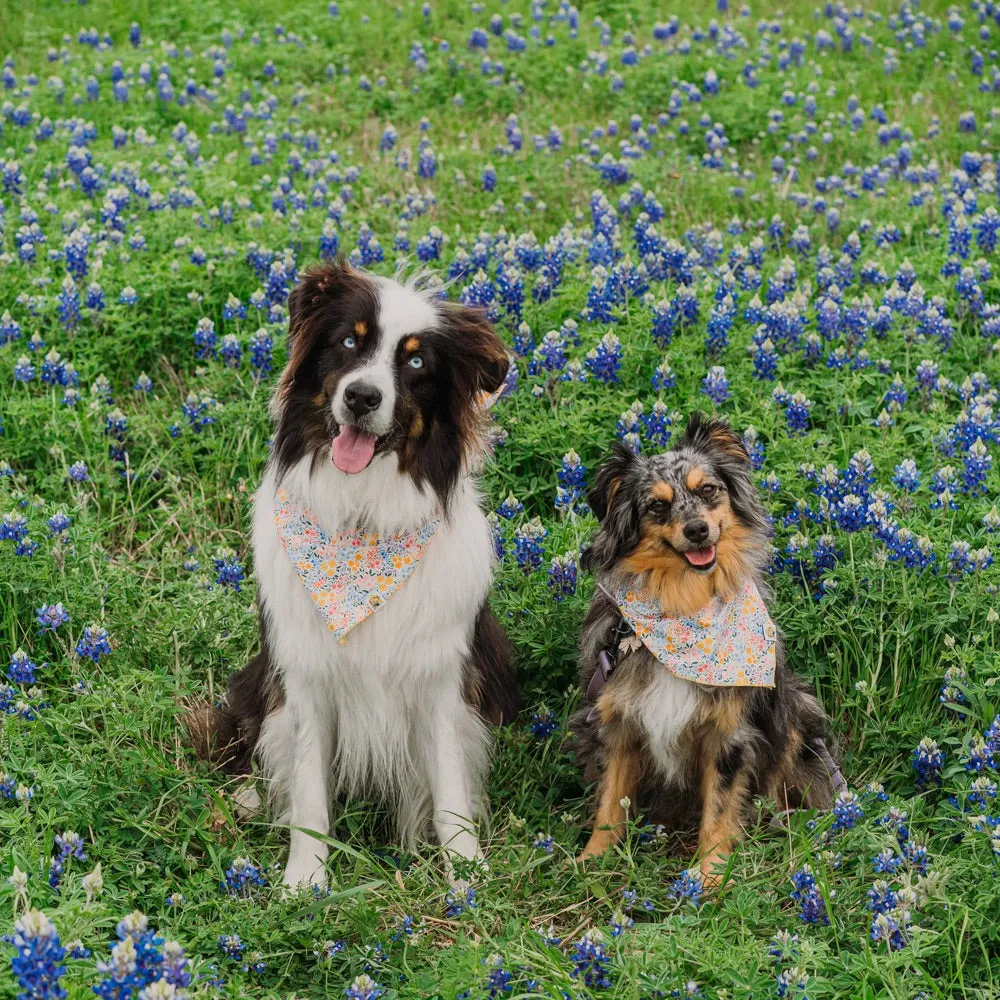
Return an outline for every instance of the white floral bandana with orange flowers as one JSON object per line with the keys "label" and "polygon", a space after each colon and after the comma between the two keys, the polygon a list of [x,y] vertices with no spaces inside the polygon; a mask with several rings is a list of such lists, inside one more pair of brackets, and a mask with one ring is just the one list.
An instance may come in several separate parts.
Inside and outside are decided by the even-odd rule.
{"label": "white floral bandana with orange flowers", "polygon": [[278,535],[307,592],[329,627],[343,645],[348,632],[383,605],[413,573],[440,523],[440,519],[429,520],[417,529],[384,534],[357,530],[329,533],[318,522],[312,512],[280,488],[275,493],[273,511]]}
{"label": "white floral bandana with orange flowers", "polygon": [[755,584],[748,580],[741,591],[728,602],[715,597],[706,608],[693,617],[670,617],[664,615],[657,599],[640,591],[624,588],[607,592],[642,643],[669,671],[679,678],[701,684],[724,687],[773,687],[776,664],[777,631]]}

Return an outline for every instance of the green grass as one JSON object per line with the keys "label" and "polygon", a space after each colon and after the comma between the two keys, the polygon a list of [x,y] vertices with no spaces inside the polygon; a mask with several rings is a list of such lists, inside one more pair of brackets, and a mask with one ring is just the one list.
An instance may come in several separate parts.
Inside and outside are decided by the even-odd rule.
{"label": "green grass", "polygon": [[[1000,811],[969,804],[968,744],[996,716],[996,567],[952,577],[947,554],[955,540],[983,548],[1000,478],[991,467],[983,495],[958,494],[956,510],[932,507],[931,473],[950,463],[963,476],[964,449],[948,455],[940,437],[967,414],[963,381],[977,371],[1000,383],[1000,364],[983,316],[963,306],[954,278],[943,276],[947,222],[941,212],[963,154],[978,151],[995,178],[995,95],[978,89],[995,71],[996,21],[985,40],[971,7],[954,34],[944,4],[928,4],[924,46],[895,6],[871,4],[842,52],[832,22],[793,0],[763,49],[757,20],[699,2],[684,7],[675,39],[654,41],[653,24],[669,16],[649,2],[583,3],[575,39],[563,21],[539,26],[556,41],[512,53],[492,34],[487,55],[505,66],[495,86],[466,40],[494,14],[522,13],[521,36],[535,23],[521,0],[475,12],[458,0],[396,6],[343,3],[337,18],[321,3],[0,3],[0,41],[10,46],[17,89],[0,89],[0,173],[18,161],[21,191],[0,191],[0,305],[21,325],[22,339],[0,347],[0,456],[14,473],[0,478],[0,511],[24,512],[40,551],[28,559],[0,540],[0,667],[20,648],[39,664],[39,690],[10,693],[36,707],[34,721],[0,713],[0,771],[35,793],[28,804],[0,799],[0,935],[22,905],[7,875],[27,872],[29,901],[52,918],[64,943],[80,937],[93,957],[70,960],[63,983],[72,999],[90,997],[119,919],[135,908],[193,959],[197,996],[336,997],[367,969],[389,997],[606,996],[631,1000],[684,994],[690,981],[709,997],[774,997],[783,969],[808,973],[808,997],[1000,997],[1000,858],[949,797],[973,815]],[[617,384],[559,382],[520,366],[520,390],[495,410],[508,437],[484,476],[491,509],[513,491],[525,513],[504,527],[506,550],[492,598],[513,639],[529,709],[499,734],[490,785],[492,809],[474,909],[448,917],[447,883],[435,849],[407,857],[387,839],[385,816],[365,802],[341,803],[331,834],[330,896],[283,899],[277,888],[287,837],[265,820],[237,817],[230,786],[193,759],[178,719],[186,701],[219,691],[256,646],[249,505],[267,454],[269,381],[254,382],[247,342],[261,322],[223,320],[227,295],[247,302],[262,280],[245,259],[249,242],[314,261],[326,208],[272,212],[274,183],[285,174],[308,201],[315,181],[286,163],[292,149],[330,173],[328,202],[357,166],[339,233],[343,250],[353,250],[360,221],[374,228],[393,271],[393,237],[405,213],[412,243],[436,225],[448,236],[439,270],[482,233],[535,234],[541,244],[569,225],[583,245],[552,300],[523,306],[536,342],[571,317],[580,323],[579,361],[611,330],[624,348]],[[794,670],[810,680],[830,713],[852,788],[882,781],[890,803],[863,796],[864,820],[822,844],[833,817],[799,815],[781,832],[762,819],[733,858],[723,889],[698,907],[672,899],[670,887],[690,862],[691,843],[651,837],[637,816],[622,847],[585,871],[574,864],[591,816],[564,722],[577,703],[575,639],[593,585],[582,573],[577,594],[557,603],[545,581],[550,557],[579,550],[595,526],[591,516],[559,516],[553,506],[561,457],[573,448],[593,471],[631,402],[655,403],[649,377],[666,355],[651,337],[651,304],[633,296],[605,323],[587,323],[589,199],[599,187],[614,205],[627,188],[601,180],[589,151],[589,131],[615,119],[621,133],[593,140],[616,159],[634,113],[647,124],[669,110],[673,92],[683,105],[628,169],[664,206],[663,239],[716,228],[727,256],[781,214],[789,236],[800,223],[811,229],[813,254],[768,249],[764,288],[786,253],[794,257],[816,330],[817,248],[829,244],[835,266],[848,233],[862,231],[862,255],[843,301],[868,293],[877,308],[886,289],[859,283],[860,266],[873,260],[891,276],[909,260],[928,297],[943,296],[955,331],[947,352],[906,318],[863,346],[902,377],[910,397],[887,428],[876,428],[891,374],[807,364],[800,350],[781,351],[777,380],[813,401],[808,434],[792,437],[770,383],[753,378],[746,290],[722,355],[708,359],[704,339],[719,269],[698,268],[699,323],[677,333],[667,351],[678,384],[660,395],[674,418],[710,404],[700,387],[710,363],[726,366],[733,396],[717,409],[740,430],[755,426],[780,486],[766,495],[781,555],[799,526],[783,522],[800,498],[820,507],[802,465],[845,467],[864,447],[900,525],[930,539],[936,561],[925,572],[903,568],[872,533],[803,521],[810,545],[831,531],[841,559],[813,580],[778,572],[774,608]],[[869,941],[872,857],[896,839],[878,820],[891,805],[906,811],[912,841],[928,847],[930,876],[903,869],[890,883],[916,891],[904,949]],[[56,302],[67,265],[46,258],[81,221],[94,236],[87,279],[101,282],[109,305],[67,332]],[[14,368],[34,333],[57,351],[79,371],[81,400],[67,408],[60,389],[15,381]],[[933,167],[922,206],[910,202],[920,183],[889,172],[876,193],[843,169],[848,161],[863,171],[900,152],[900,139],[879,140],[875,105],[904,130],[913,167]],[[164,195],[191,190],[192,202],[152,214],[133,192],[119,246],[101,216],[105,195],[135,175]],[[66,164],[71,115],[95,124],[89,151],[105,190],[89,199]],[[244,344],[241,367],[196,358],[191,335],[202,316]],[[801,924],[789,875],[810,863],[830,912],[830,925]],[[610,986],[588,986],[573,972],[576,943],[593,930],[603,932]],[[548,529],[542,568],[525,574],[511,555],[517,524],[538,515]],[[108,405],[90,389],[103,374],[127,420],[128,478],[108,450]],[[910,752],[927,736],[946,752],[941,789],[916,790]],[[71,829],[84,836],[87,862],[70,861],[58,893],[47,884],[55,836]],[[268,884],[244,901],[219,888],[235,857],[268,869]],[[189,75],[217,92],[183,106],[156,98],[156,73],[168,62],[177,94]],[[211,559],[221,547],[236,550],[249,575],[240,593],[215,585]],[[31,206],[46,237],[33,264],[17,258],[22,206]],[[114,651],[95,665],[72,652],[86,624],[106,627]],[[244,136],[219,128],[226,106],[261,105],[274,95],[271,120],[250,119]],[[221,403],[200,434],[187,427],[181,406],[192,391]],[[965,670],[963,715],[948,711],[938,698],[946,669]],[[703,116],[725,128],[724,169],[706,169]],[[38,635],[34,609],[61,600],[72,618],[56,635]],[[822,196],[841,213],[835,233],[811,207],[820,177],[847,181]],[[714,19],[744,40],[723,53],[691,34]],[[933,358],[951,387],[925,394],[914,380],[921,360]],[[413,156],[406,172],[378,144],[390,121]],[[891,483],[895,465],[912,456],[924,485],[911,495]],[[772,936],[785,928],[800,935],[795,952],[777,965],[767,953]],[[720,93],[690,104],[679,82],[702,84],[708,68],[719,74]],[[439,161],[434,179],[416,177],[417,144],[426,133]],[[118,58],[129,76],[129,102],[114,102],[109,71]],[[234,932],[247,944],[244,963],[225,960],[215,942]],[[611,934],[624,889],[636,892],[632,926]],[[997,204],[996,183],[972,182],[978,201],[969,219]],[[551,738],[535,738],[530,717],[548,708],[560,724]],[[90,24],[117,43],[104,53],[75,41]],[[517,114],[525,148],[504,153],[506,119]],[[623,68],[624,31],[653,54]],[[104,892],[88,903],[82,877],[100,862]],[[233,33],[222,80],[210,79],[225,29]],[[67,533],[54,540],[44,523],[57,510],[73,517]],[[0,999],[19,995],[3,946]],[[562,149],[536,151],[531,137],[561,129]],[[113,125],[156,140],[113,147]],[[270,131],[278,144],[272,163],[250,164]],[[621,246],[636,262],[632,215],[621,220]],[[277,370],[285,357],[281,316],[271,325]],[[780,65],[790,39],[806,45],[801,64]],[[481,191],[480,172],[492,161],[499,178],[495,193]],[[99,99],[73,104],[92,74],[99,79]],[[182,121],[201,143],[196,151],[170,134]],[[797,174],[772,180],[771,158],[781,155]],[[898,226],[900,241],[876,247],[876,229]],[[653,301],[676,294],[675,281],[652,281]],[[861,128],[849,127],[849,96],[867,112]],[[414,40],[426,47],[426,72],[407,59]],[[981,277],[984,301],[999,301],[1000,281]],[[85,461],[91,481],[70,483],[67,468]],[[10,112],[25,103],[36,120],[18,128]],[[960,132],[958,115],[974,110],[979,131]],[[429,196],[425,213],[405,210],[414,191]],[[131,390],[141,370],[155,382],[148,396]],[[126,43],[131,20],[143,25],[142,48]],[[757,62],[757,88],[741,82],[746,61]],[[971,48],[985,54],[984,76],[972,74]],[[33,137],[46,116],[57,126],[52,139]],[[509,341],[518,324],[502,312],[498,328]],[[117,303],[125,285],[139,292],[135,307]],[[829,31],[838,48],[817,49],[816,32]],[[319,152],[302,149],[298,135],[313,130]],[[554,839],[551,853],[532,846],[539,832]],[[513,978],[500,989],[495,955]],[[153,69],[149,88],[136,77],[143,62]],[[209,213],[233,205],[231,225]],[[598,15],[613,33],[602,49]],[[188,260],[200,245],[211,267]],[[276,21],[299,42],[276,39]],[[126,248],[138,231],[147,249]],[[609,72],[592,72],[601,51]]]}

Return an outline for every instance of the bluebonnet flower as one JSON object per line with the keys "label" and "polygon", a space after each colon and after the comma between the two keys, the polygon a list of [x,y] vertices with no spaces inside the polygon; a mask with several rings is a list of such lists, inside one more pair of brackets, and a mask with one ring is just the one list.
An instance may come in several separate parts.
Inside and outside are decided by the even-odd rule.
{"label": "bluebonnet flower", "polygon": [[72,857],[85,862],[87,857],[83,849],[84,842],[80,835],[71,830],[67,830],[62,834],[55,836],[56,855],[51,862],[48,881],[52,888],[58,890],[66,864]]}
{"label": "bluebonnet flower", "polygon": [[800,906],[800,918],[804,923],[811,924],[815,923],[828,924],[829,920],[825,901],[818,887],[810,865],[806,864],[790,876],[794,887],[791,897]]}
{"label": "bluebonnet flower", "polygon": [[796,958],[799,954],[799,936],[786,930],[781,930],[776,933],[771,941],[768,952],[769,956],[777,963]]}
{"label": "bluebonnet flower", "polygon": [[447,915],[452,918],[456,918],[469,911],[476,909],[476,890],[472,888],[452,888],[448,893],[446,898],[447,908]]}
{"label": "bluebonnet flower", "polygon": [[48,519],[46,523],[49,530],[53,535],[59,535],[66,531],[72,523],[72,519],[61,510]]}
{"label": "bluebonnet flower", "polygon": [[15,380],[22,383],[28,383],[34,380],[36,376],[36,370],[29,357],[22,355],[15,364],[13,371]]}
{"label": "bluebonnet flower", "polygon": [[39,633],[51,632],[55,633],[61,626],[69,621],[69,616],[62,603],[61,601],[55,604],[45,604],[36,610],[36,621],[41,626]]}
{"label": "bluebonnet flower", "polygon": [[133,386],[133,391],[148,394],[152,391],[153,383],[149,376],[143,371],[137,378]]}
{"label": "bluebonnet flower", "polygon": [[874,871],[879,874],[895,874],[904,863],[904,859],[896,854],[891,848],[886,848],[879,852],[872,860]]}
{"label": "bluebonnet flower", "polygon": [[556,556],[552,559],[549,571],[547,583],[556,601],[561,601],[576,593],[577,571],[577,563],[575,553],[567,552],[563,557]]}
{"label": "bluebonnet flower", "polygon": [[266,884],[266,879],[260,868],[250,862],[248,858],[240,857],[235,859],[226,871],[222,885],[231,895],[236,896],[249,897],[255,888],[260,887]]}
{"label": "bluebonnet flower", "polygon": [[842,830],[853,829],[859,819],[863,818],[864,812],[858,795],[850,791],[842,791],[837,795],[833,808],[834,821],[833,830]]}
{"label": "bluebonnet flower", "polygon": [[[994,769],[999,761],[983,736],[974,736],[970,742],[964,764],[966,771],[973,773],[980,774],[986,769]],[[10,680],[16,680],[12,675]]]}
{"label": "bluebonnet flower", "polygon": [[225,934],[218,938],[217,945],[220,951],[228,958],[235,961],[241,961],[246,945],[242,940],[238,934]]}
{"label": "bluebonnet flower", "polygon": [[218,352],[224,363],[230,367],[239,368],[242,358],[242,347],[237,336],[231,333],[223,336]]}
{"label": "bluebonnet flower", "polygon": [[247,315],[247,307],[234,295],[230,292],[223,307],[222,315],[224,320],[228,321],[245,319]]}
{"label": "bluebonnet flower", "polygon": [[628,916],[620,910],[616,910],[609,923],[612,938],[617,938],[621,936],[626,929],[631,929],[634,925],[634,919]]}
{"label": "bluebonnet flower", "polygon": [[909,458],[899,463],[895,468],[892,480],[895,485],[899,488],[911,492],[916,491],[920,485],[920,473],[914,460]]}
{"label": "bluebonnet flower", "polygon": [[763,444],[759,439],[759,435],[755,427],[751,425],[746,428],[743,437],[743,443],[751,462],[752,467],[755,471],[759,471],[762,467],[765,459],[765,448]]}
{"label": "bluebonnet flower", "polygon": [[557,472],[558,483],[569,489],[582,490],[586,484],[586,467],[577,453],[572,449],[562,457],[560,468]]}
{"label": "bluebonnet flower", "polygon": [[0,347],[22,337],[20,324],[14,320],[9,311],[5,310],[0,317]]}
{"label": "bluebonnet flower", "polygon": [[553,854],[555,842],[554,838],[539,831],[532,844],[533,849],[544,851],[547,854]]}
{"label": "bluebonnet flower", "polygon": [[8,540],[19,541],[27,537],[28,529],[28,521],[26,516],[15,512],[12,512],[4,515],[0,521],[0,540]]}
{"label": "bluebonnet flower", "polygon": [[953,712],[960,719],[965,719],[965,714],[952,706],[963,705],[967,703],[967,697],[962,687],[969,681],[965,670],[960,667],[950,667],[945,672],[939,696],[939,701],[949,712]]}
{"label": "bluebonnet flower", "polygon": [[604,383],[611,383],[619,381],[619,374],[622,357],[622,349],[620,341],[614,334],[608,333],[602,338],[597,347],[589,352],[586,357],[585,364],[589,371],[600,381]]}
{"label": "bluebonnet flower", "polygon": [[685,871],[668,887],[668,896],[678,902],[689,901],[697,907],[701,905],[704,888],[704,882],[700,872],[694,868]]}
{"label": "bluebonnet flower", "polygon": [[543,707],[540,711],[533,714],[528,729],[539,740],[546,739],[559,729],[559,723],[554,713]]}
{"label": "bluebonnet flower", "polygon": [[974,497],[986,493],[986,482],[987,476],[992,466],[992,457],[989,453],[981,437],[977,437],[975,441],[969,449],[964,459],[963,491]]}
{"label": "bluebonnet flower", "polygon": [[756,378],[768,381],[775,381],[778,365],[778,355],[774,344],[768,336],[763,341],[757,345],[753,352],[753,373]]}
{"label": "bluebonnet flower", "polygon": [[35,683],[36,677],[35,673],[36,665],[22,649],[19,649],[12,654],[7,671],[7,677],[13,684],[26,685]]}
{"label": "bluebonnet flower", "polygon": [[832,510],[834,520],[842,529],[851,533],[863,530],[870,522],[870,514],[863,498],[853,493],[849,493],[836,503]]}
{"label": "bluebonnet flower", "polygon": [[652,387],[655,391],[660,392],[676,387],[676,377],[668,361],[664,360],[661,364],[657,366],[651,378],[651,383]]}
{"label": "bluebonnet flower", "polygon": [[659,449],[667,449],[671,435],[671,426],[672,420],[664,403],[658,400],[653,405],[649,414],[640,415],[646,437],[653,446]]}
{"label": "bluebonnet flower", "polygon": [[728,378],[724,366],[713,366],[702,381],[702,391],[716,405],[723,405],[731,396]]}
{"label": "bluebonnet flower", "polygon": [[809,414],[813,404],[802,392],[796,392],[789,397],[785,405],[785,416],[789,434],[793,436],[802,436],[809,430]]}
{"label": "bluebonnet flower", "polygon": [[255,378],[259,380],[265,378],[271,370],[272,364],[273,340],[265,329],[258,329],[250,339],[250,362]]}
{"label": "bluebonnet flower", "polygon": [[944,752],[940,750],[936,741],[925,737],[912,752],[912,763],[916,775],[915,782],[918,789],[926,788],[932,785],[941,785],[941,771],[944,759]]}
{"label": "bluebonnet flower", "polygon": [[901,845],[908,865],[911,869],[921,875],[926,875],[928,866],[928,852],[926,846],[909,841]]}
{"label": "bluebonnet flower", "polygon": [[62,284],[60,292],[57,298],[58,302],[58,309],[60,320],[67,331],[72,332],[77,328],[80,318],[80,299],[76,284],[71,276],[67,275]]}
{"label": "bluebonnet flower", "polygon": [[780,971],[776,978],[776,997],[781,998],[793,996],[792,989],[803,1000],[808,1000],[806,993],[809,979],[809,974],[798,966]]}
{"label": "bluebonnet flower", "polygon": [[134,288],[130,286],[126,286],[121,291],[119,295],[118,302],[126,305],[133,306],[137,304],[139,300],[139,296]]}
{"label": "bluebonnet flower", "polygon": [[207,317],[203,317],[198,322],[193,335],[197,359],[204,359],[215,355],[217,348],[218,338],[213,321]]}
{"label": "bluebonnet flower", "polygon": [[763,489],[768,492],[775,494],[779,492],[781,488],[781,480],[775,472],[771,471],[757,484]]}
{"label": "bluebonnet flower", "polygon": [[599,930],[593,929],[584,934],[576,943],[570,957],[573,968],[570,973],[573,978],[581,980],[585,986],[591,989],[609,989],[612,985],[609,966],[609,958]]}
{"label": "bluebonnet flower", "polygon": [[509,493],[497,509],[496,513],[505,519],[510,520],[524,512],[524,505],[513,493]]}
{"label": "bluebonnet flower", "polygon": [[514,550],[514,556],[518,566],[525,572],[530,572],[540,567],[542,559],[543,549],[542,542],[548,533],[540,519],[536,517],[518,527],[515,533]]}
{"label": "bluebonnet flower", "polygon": [[716,357],[720,355],[728,345],[728,334],[735,316],[735,306],[731,295],[726,295],[724,299],[713,308],[706,327],[706,352],[709,356]]}
{"label": "bluebonnet flower", "polygon": [[213,564],[217,574],[216,583],[239,593],[242,589],[241,584],[245,577],[245,572],[235,552],[230,549],[220,549],[213,559]]}
{"label": "bluebonnet flower", "polygon": [[653,308],[652,335],[657,345],[662,348],[666,348],[670,343],[673,337],[674,327],[676,320],[676,314],[672,303],[664,299],[655,304]]}
{"label": "bluebonnet flower", "polygon": [[871,923],[870,938],[873,943],[885,943],[890,950],[900,950],[907,945],[906,931],[909,927],[909,913],[900,907],[888,911],[875,913]]}
{"label": "bluebonnet flower", "polygon": [[107,630],[93,623],[85,628],[75,648],[76,655],[82,659],[91,659],[96,665],[102,657],[109,655],[112,651]]}
{"label": "bluebonnet flower", "polygon": [[377,1000],[385,991],[380,985],[367,974],[363,974],[356,977],[351,984],[344,992],[348,1000]]}
{"label": "bluebonnet flower", "polygon": [[32,909],[15,922],[11,940],[14,950],[11,966],[14,977],[22,992],[17,996],[30,1000],[58,1000],[67,996],[67,990],[59,984],[66,971],[63,963],[66,956],[66,950],[61,944],[58,932],[51,920],[37,909]]}

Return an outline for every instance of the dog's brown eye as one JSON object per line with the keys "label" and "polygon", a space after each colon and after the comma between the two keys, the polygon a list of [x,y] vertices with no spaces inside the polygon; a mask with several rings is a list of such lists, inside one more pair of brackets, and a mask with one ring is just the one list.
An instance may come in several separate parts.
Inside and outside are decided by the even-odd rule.
{"label": "dog's brown eye", "polygon": [[670,502],[663,500],[655,500],[650,503],[649,510],[650,514],[655,518],[662,521],[668,520],[670,516]]}
{"label": "dog's brown eye", "polygon": [[713,499],[719,492],[719,487],[713,484],[705,484],[700,488],[699,492],[702,497],[706,499]]}

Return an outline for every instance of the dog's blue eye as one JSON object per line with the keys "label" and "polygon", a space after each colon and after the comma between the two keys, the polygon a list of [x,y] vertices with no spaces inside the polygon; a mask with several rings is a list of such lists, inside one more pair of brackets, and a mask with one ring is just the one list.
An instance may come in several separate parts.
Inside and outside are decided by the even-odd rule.
{"label": "dog's blue eye", "polygon": [[408,363],[410,367],[416,369],[420,369],[423,367],[424,363],[423,359],[420,356],[416,355],[409,359]]}
{"label": "dog's blue eye", "polygon": [[347,336],[341,342],[344,347],[350,349],[354,349],[356,346],[356,339],[352,336]]}

